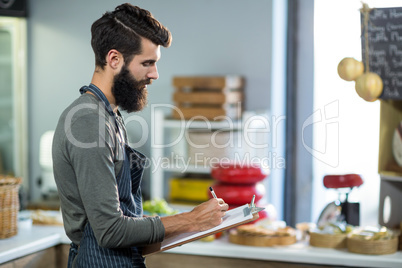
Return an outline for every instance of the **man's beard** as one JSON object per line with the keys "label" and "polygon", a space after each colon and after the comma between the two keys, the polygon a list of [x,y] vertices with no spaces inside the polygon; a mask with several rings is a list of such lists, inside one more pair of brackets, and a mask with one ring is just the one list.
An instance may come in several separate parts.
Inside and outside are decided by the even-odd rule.
{"label": "man's beard", "polygon": [[137,81],[134,77],[129,71],[125,64],[121,70],[119,74],[114,77],[114,82],[112,88],[112,93],[115,99],[116,105],[123,110],[129,113],[139,111],[145,107],[147,103],[147,90],[145,85],[152,83],[150,79],[140,80],[142,81]]}

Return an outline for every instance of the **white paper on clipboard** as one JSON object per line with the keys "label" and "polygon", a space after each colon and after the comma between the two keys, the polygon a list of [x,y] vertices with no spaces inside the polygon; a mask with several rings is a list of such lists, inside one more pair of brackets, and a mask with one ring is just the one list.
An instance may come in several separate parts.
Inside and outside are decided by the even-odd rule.
{"label": "white paper on clipboard", "polygon": [[245,207],[250,207],[246,204],[244,205],[227,211],[225,216],[223,218],[223,222],[219,225],[206,231],[198,232],[185,233],[166,239],[156,247],[149,246],[144,249],[143,255],[147,255],[158,252],[166,250],[186,243],[194,241],[206,236],[234,227],[238,226],[244,223],[252,221],[254,219],[258,218],[258,213],[245,215],[243,211]]}

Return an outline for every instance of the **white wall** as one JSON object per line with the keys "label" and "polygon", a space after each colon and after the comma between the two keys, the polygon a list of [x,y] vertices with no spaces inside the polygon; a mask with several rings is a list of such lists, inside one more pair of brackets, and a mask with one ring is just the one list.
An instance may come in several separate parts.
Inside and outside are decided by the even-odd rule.
{"label": "white wall", "polygon": [[[173,43],[169,49],[162,49],[162,57],[158,65],[160,77],[149,89],[149,103],[170,103],[173,90],[171,83],[172,77],[176,75],[221,75],[230,74],[243,75],[246,79],[246,109],[268,109],[270,104],[271,64],[271,52],[272,1],[262,0],[245,1],[241,0],[222,0],[218,1],[208,0],[142,0],[130,2],[149,10],[166,26],[173,32]],[[90,44],[90,25],[107,10],[111,10],[120,2],[103,0],[68,1],[54,0],[34,0],[29,2],[28,35],[28,49],[29,57],[28,74],[29,136],[31,196],[35,200],[38,196],[36,181],[40,174],[38,159],[40,137],[44,132],[55,128],[59,116],[65,107],[79,95],[78,91],[81,86],[90,82],[94,66],[94,59]],[[143,131],[136,125],[129,125],[128,129],[133,140],[138,140]],[[150,118],[150,109],[148,108],[139,114],[148,122]],[[149,141],[140,150],[149,156]]]}

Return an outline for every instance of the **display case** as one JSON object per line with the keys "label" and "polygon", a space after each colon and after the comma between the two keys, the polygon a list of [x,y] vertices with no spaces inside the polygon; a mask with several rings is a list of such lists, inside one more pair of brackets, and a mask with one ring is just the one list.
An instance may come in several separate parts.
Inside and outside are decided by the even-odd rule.
{"label": "display case", "polygon": [[[235,161],[244,164],[261,161],[261,165],[269,165],[267,160],[270,143],[270,136],[271,126],[267,113],[244,112],[241,118],[236,120],[229,119],[216,121],[212,120],[178,120],[169,118],[161,111],[155,110],[152,121],[151,132],[151,174],[150,195],[151,199],[156,198],[163,198],[168,199],[168,181],[172,176],[176,179],[182,175],[189,173],[205,175],[210,174],[211,167],[222,161],[229,162]],[[201,138],[202,134],[209,134],[210,140],[206,141]],[[193,159],[198,154],[200,155],[200,159]]]}
{"label": "display case", "polygon": [[27,77],[26,32],[26,19],[22,18],[0,17],[0,127],[0,174],[8,174],[24,178],[23,185],[28,188],[28,159],[27,104]]}

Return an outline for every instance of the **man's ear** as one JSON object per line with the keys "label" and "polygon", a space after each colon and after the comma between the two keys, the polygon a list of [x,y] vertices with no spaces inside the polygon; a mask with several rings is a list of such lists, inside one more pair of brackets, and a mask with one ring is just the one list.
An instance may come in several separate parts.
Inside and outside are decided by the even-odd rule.
{"label": "man's ear", "polygon": [[106,57],[107,66],[108,64],[112,70],[119,72],[124,63],[124,59],[121,53],[118,51],[114,49],[111,49],[108,53]]}

